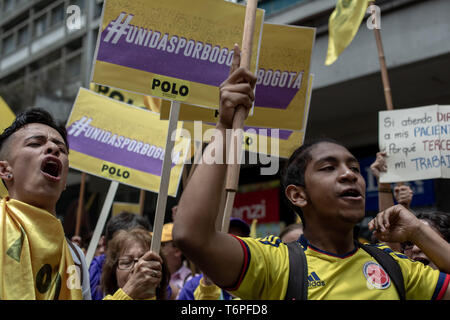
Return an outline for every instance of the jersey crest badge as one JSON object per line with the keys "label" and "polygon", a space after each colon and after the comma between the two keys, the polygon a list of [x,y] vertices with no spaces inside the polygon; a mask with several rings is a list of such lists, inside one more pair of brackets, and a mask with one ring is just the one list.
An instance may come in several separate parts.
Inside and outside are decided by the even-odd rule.
{"label": "jersey crest badge", "polygon": [[387,289],[390,285],[391,281],[389,276],[385,270],[378,264],[371,261],[364,264],[363,269],[363,273],[367,280],[367,287],[371,289],[375,288],[378,289]]}

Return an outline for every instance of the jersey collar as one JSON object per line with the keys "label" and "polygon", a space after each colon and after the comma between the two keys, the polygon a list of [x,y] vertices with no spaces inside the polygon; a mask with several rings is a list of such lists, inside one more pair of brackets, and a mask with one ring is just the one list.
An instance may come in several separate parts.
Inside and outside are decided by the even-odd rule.
{"label": "jersey collar", "polygon": [[316,247],[309,243],[309,242],[306,237],[302,234],[298,240],[298,241],[303,247],[306,251],[308,247],[312,249],[312,250],[326,255],[343,259],[351,256],[356,253],[359,247],[358,242],[354,240],[355,247],[354,249],[347,253],[340,255],[339,255],[325,251]]}

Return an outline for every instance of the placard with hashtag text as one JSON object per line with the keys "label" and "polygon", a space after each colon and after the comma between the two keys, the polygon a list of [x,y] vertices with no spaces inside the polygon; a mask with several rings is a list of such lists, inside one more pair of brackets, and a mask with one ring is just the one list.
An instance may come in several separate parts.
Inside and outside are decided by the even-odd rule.
{"label": "placard with hashtag text", "polygon": [[[309,112],[312,85],[315,76],[311,73],[308,88],[306,108],[303,117],[303,124],[304,130],[295,130],[275,129],[259,127],[244,126],[243,141],[242,147],[249,152],[284,158],[289,158],[296,149],[303,144]],[[191,139],[202,142],[209,142],[210,135],[205,132],[215,128],[215,124],[217,117],[213,115],[216,111],[201,108],[197,108],[191,106],[192,110],[199,118],[208,119],[202,122],[200,121],[183,121],[183,128],[189,132]],[[161,106],[161,116],[171,110],[163,103]],[[246,123],[250,121],[247,118]]]}
{"label": "placard with hashtag text", "polygon": [[[305,118],[307,111],[309,94],[308,89],[311,81],[308,77],[315,38],[315,28],[279,25],[264,23],[263,33],[259,58],[255,96],[255,105],[253,115],[244,121],[247,126],[267,128],[276,128],[290,130],[304,130],[306,125]],[[196,121],[217,122],[217,112],[183,103],[181,105],[179,120]],[[168,119],[170,110],[170,103],[162,100],[161,113],[161,119]]]}
{"label": "placard with hashtag text", "polygon": [[[241,44],[245,14],[245,6],[224,1],[210,0],[187,1],[183,0],[160,0],[144,1],[106,0],[103,8],[102,23],[99,33],[92,78],[93,82],[146,95],[153,96],[172,101],[177,101],[208,108],[218,108],[218,87],[227,78],[233,55],[233,48],[235,43]],[[250,70],[256,72],[264,14],[263,10],[257,9]]]}
{"label": "placard with hashtag text", "polygon": [[[81,87],[67,123],[68,138],[70,150],[69,157],[70,167],[94,175],[153,192],[158,192],[160,184],[162,167],[168,130],[168,121],[159,120],[158,114],[143,110],[100,95],[85,89]],[[190,144],[190,139],[180,138],[175,140],[175,145],[172,154],[172,164],[169,187],[169,195],[176,196],[184,163],[187,156]]]}

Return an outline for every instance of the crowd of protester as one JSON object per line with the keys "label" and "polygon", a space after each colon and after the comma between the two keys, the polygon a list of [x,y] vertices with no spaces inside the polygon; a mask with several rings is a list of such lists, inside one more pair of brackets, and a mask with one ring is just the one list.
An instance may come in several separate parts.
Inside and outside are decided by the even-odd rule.
{"label": "crowd of protester", "polygon": [[[365,183],[357,160],[346,147],[331,139],[304,142],[291,156],[281,174],[284,193],[292,209],[300,218],[301,224],[290,225],[278,235],[256,238],[250,236],[250,227],[241,219],[231,218],[229,233],[218,231],[216,225],[227,165],[205,161],[198,165],[182,194],[171,221],[163,226],[161,252],[150,252],[152,237],[150,224],[142,216],[124,213],[109,219],[104,238],[106,252],[95,257],[88,270],[82,249],[65,238],[61,224],[56,217],[56,203],[65,188],[69,166],[67,134],[64,127],[58,126],[47,112],[35,108],[19,114],[13,124],[0,135],[0,176],[10,195],[0,201],[0,227],[2,234],[0,264],[2,279],[0,286],[0,299],[104,299],[108,300],[149,299],[164,300],[245,299],[449,299],[450,246],[449,242],[450,218],[446,212],[414,212],[410,206],[413,193],[406,183],[392,189],[390,184],[379,183],[379,214],[367,225],[373,232],[372,245],[365,245],[356,240],[355,228],[365,215]],[[239,68],[240,51],[235,51],[230,75],[220,87],[220,109],[216,135],[223,134],[232,127],[235,109],[240,106],[250,109],[254,100],[255,76],[245,68]],[[386,169],[384,152],[379,152],[371,169],[377,178]],[[204,152],[205,157],[225,148],[223,141],[215,136]],[[305,272],[303,282],[295,282],[291,274]],[[304,264],[297,263],[302,256]]]}

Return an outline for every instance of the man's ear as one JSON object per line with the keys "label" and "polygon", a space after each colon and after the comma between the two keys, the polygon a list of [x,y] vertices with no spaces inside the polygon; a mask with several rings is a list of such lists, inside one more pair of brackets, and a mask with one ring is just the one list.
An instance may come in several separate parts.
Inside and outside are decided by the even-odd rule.
{"label": "man's ear", "polygon": [[1,161],[0,162],[0,179],[7,180],[11,180],[12,178],[12,169],[8,162],[9,161],[3,160]]}
{"label": "man's ear", "polygon": [[301,208],[305,207],[308,203],[308,197],[306,192],[305,191],[304,187],[300,186],[292,185],[293,184],[286,186],[285,193],[286,196],[292,204],[296,206]]}

